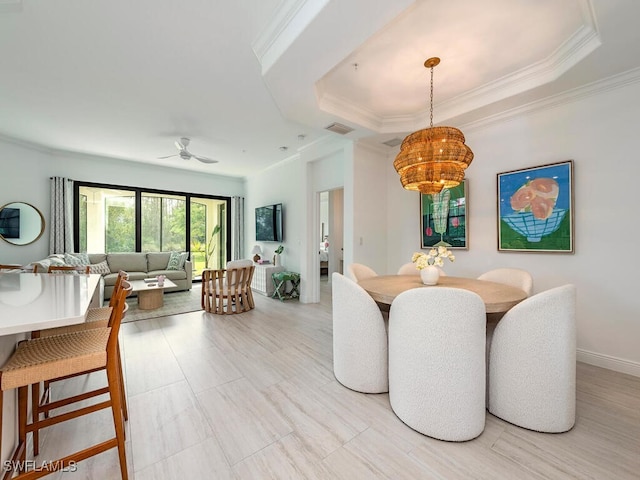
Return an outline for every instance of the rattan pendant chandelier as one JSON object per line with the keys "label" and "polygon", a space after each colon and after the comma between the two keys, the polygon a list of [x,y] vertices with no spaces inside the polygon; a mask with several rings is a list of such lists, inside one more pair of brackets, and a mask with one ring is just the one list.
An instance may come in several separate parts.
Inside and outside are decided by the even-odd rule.
{"label": "rattan pendant chandelier", "polygon": [[412,133],[405,138],[401,145],[401,149],[394,162],[394,166],[399,175],[403,187],[408,190],[419,191],[425,194],[439,193],[442,189],[455,187],[463,181],[466,168],[470,165],[474,156],[470,148],[465,145],[465,137],[461,131],[452,127],[433,127],[433,68],[441,62],[437,56],[425,61],[424,66],[430,69],[431,76],[430,95],[430,127]]}

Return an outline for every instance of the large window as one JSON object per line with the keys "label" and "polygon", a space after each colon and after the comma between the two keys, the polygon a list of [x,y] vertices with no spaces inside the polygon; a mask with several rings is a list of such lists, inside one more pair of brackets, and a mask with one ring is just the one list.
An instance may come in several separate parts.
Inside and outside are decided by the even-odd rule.
{"label": "large window", "polygon": [[180,196],[142,192],[141,224],[142,228],[142,251],[170,251],[185,250],[187,229],[186,224],[186,196]]}
{"label": "large window", "polygon": [[229,197],[190,195],[192,194],[76,182],[75,229],[76,250],[80,252],[97,253],[132,252],[189,251],[196,278],[204,268],[222,268],[230,255],[230,234],[228,226],[230,220]]}
{"label": "large window", "polygon": [[97,188],[80,186],[78,193],[74,198],[79,199],[78,210],[75,223],[79,234],[76,239],[77,251],[95,253],[128,252],[135,251],[135,225],[135,192],[116,188]]}

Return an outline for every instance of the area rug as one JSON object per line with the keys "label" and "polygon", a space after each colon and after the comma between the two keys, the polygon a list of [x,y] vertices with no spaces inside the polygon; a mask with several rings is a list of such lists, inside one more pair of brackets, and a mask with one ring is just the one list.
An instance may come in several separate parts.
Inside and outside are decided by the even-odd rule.
{"label": "area rug", "polygon": [[163,307],[152,310],[139,310],[136,296],[126,300],[129,307],[125,316],[122,322],[130,322],[140,320],[196,311],[201,309],[201,294],[200,285],[198,284],[193,286],[190,291],[170,292],[164,294],[164,303]]}

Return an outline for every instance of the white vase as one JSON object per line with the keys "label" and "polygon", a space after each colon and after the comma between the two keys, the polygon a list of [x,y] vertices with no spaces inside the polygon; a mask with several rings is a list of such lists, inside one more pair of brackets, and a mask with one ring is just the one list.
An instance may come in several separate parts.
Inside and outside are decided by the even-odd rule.
{"label": "white vase", "polygon": [[280,266],[281,263],[280,254],[274,254],[274,266]]}
{"label": "white vase", "polygon": [[420,270],[420,274],[423,284],[428,285],[436,285],[438,282],[440,274],[438,267],[430,265]]}

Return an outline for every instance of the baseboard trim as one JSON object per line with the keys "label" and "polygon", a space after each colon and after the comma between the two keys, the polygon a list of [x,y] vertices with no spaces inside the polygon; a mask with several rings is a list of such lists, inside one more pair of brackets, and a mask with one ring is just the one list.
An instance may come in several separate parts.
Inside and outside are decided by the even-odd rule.
{"label": "baseboard trim", "polygon": [[588,364],[635,376],[640,377],[640,363],[614,357],[580,349],[577,349],[577,360]]}

